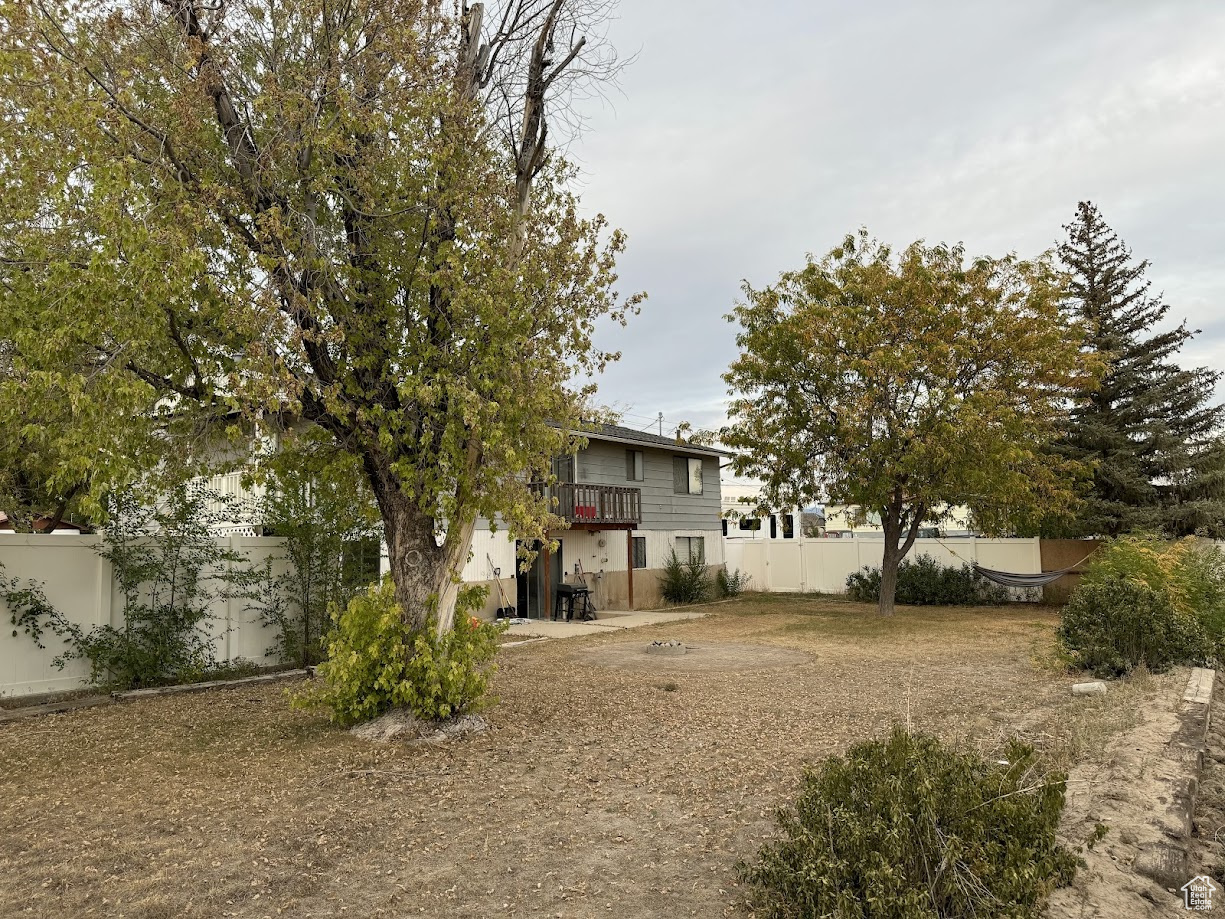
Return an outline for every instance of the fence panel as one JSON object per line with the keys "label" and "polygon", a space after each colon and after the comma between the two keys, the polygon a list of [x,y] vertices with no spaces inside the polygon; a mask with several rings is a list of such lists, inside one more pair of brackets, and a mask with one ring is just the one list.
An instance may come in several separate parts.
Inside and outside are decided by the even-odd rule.
{"label": "fence panel", "polygon": [[[883,540],[868,538],[855,539],[725,540],[728,570],[739,568],[753,577],[749,589],[783,592],[844,593],[847,575],[864,567],[880,568]],[[1039,573],[1042,569],[1038,539],[996,539],[964,538],[951,541],[920,539],[915,541],[909,557],[928,555],[944,566],[956,567],[964,563],[977,562],[985,567],[1017,573]]]}
{"label": "fence panel", "polygon": [[[102,624],[123,626],[123,601],[109,564],[97,554],[99,536],[61,535],[33,535],[0,533],[0,576],[40,585],[50,603],[64,616],[86,631]],[[90,669],[87,661],[73,660],[60,671],[52,661],[68,647],[54,635],[44,631],[41,650],[21,629],[14,637],[5,606],[0,600],[0,613],[5,627],[0,631],[0,696],[16,696],[79,689],[86,683]],[[230,661],[242,657],[263,665],[272,662],[265,654],[275,641],[275,630],[263,625],[258,612],[248,600],[218,600],[207,627],[219,661]],[[218,540],[246,554],[255,566],[262,566],[267,556],[279,554],[283,541],[277,538],[229,536]],[[287,562],[279,558],[274,563],[273,574],[283,571]]]}
{"label": "fence panel", "polygon": [[858,540],[836,540],[827,539],[807,541],[801,545],[806,577],[805,590],[824,593],[840,593],[845,591],[846,576],[861,567]]}
{"label": "fence panel", "polygon": [[769,585],[766,564],[765,544],[748,540],[723,540],[726,565],[729,571],[740,570],[750,577],[749,589],[754,590],[767,591],[771,589]]}
{"label": "fence panel", "polygon": [[[41,585],[49,602],[74,622],[86,629],[111,622],[111,581],[109,565],[93,551],[99,541],[98,536],[4,534],[0,539],[0,559],[6,579],[16,578]],[[41,640],[46,649],[39,649],[27,634],[11,626],[8,620],[9,612],[0,600],[0,613],[5,619],[0,637],[0,695],[16,695],[78,688],[89,674],[88,662],[73,661],[62,670],[55,669],[52,661],[69,647],[52,633],[44,632]]]}

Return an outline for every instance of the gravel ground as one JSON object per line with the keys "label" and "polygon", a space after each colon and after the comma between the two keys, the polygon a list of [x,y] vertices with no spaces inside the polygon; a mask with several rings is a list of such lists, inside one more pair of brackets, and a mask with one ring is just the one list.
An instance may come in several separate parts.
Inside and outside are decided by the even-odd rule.
{"label": "gravel ground", "polygon": [[[251,917],[275,916],[586,917],[747,916],[733,866],[756,851],[807,764],[902,721],[991,750],[1009,734],[1022,733],[1063,766],[1093,754],[1104,736],[1126,725],[1126,704],[1081,706],[1067,694],[1073,678],[1047,665],[1055,614],[1040,608],[902,610],[882,621],[866,606],[820,598],[758,597],[720,606],[707,619],[582,638],[532,643],[500,651],[491,731],[441,746],[387,747],[359,741],[315,715],[287,709],[285,684],[162,698],[0,725],[0,916]],[[702,655],[640,660],[632,646],[672,637],[698,647]]]}

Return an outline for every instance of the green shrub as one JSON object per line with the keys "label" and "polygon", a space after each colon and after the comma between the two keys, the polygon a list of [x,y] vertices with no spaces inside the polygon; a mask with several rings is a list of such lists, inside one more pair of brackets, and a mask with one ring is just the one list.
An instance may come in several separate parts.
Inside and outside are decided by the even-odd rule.
{"label": "green shrub", "polygon": [[225,600],[244,599],[257,577],[245,555],[222,544],[213,533],[213,526],[238,518],[241,512],[233,498],[221,496],[198,482],[177,485],[155,506],[140,502],[135,495],[119,493],[111,497],[109,518],[98,554],[112,564],[115,581],[124,599],[122,627],[100,626],[81,636],[73,652],[91,662],[92,683],[122,688],[197,682],[212,679],[218,664],[215,654],[216,637],[211,626],[213,611]]}
{"label": "green shrub", "polygon": [[110,496],[108,520],[98,554],[110,563],[122,601],[123,623],[118,626],[104,624],[87,629],[73,623],[48,603],[40,585],[0,579],[0,596],[9,608],[12,625],[26,631],[40,648],[44,629],[49,629],[68,645],[52,662],[59,670],[75,658],[89,660],[91,684],[117,690],[224,678],[228,667],[216,660],[212,611],[223,601],[247,599],[257,577],[245,555],[224,546],[212,533],[213,526],[237,518],[238,510],[233,499],[218,495],[199,483],[186,483],[170,489],[156,507],[141,502],[133,492],[116,492]]}
{"label": "green shrub", "polygon": [[1190,538],[1171,541],[1152,535],[1137,534],[1120,537],[1102,546],[1090,559],[1081,581],[1063,609],[1059,639],[1076,664],[1103,677],[1126,673],[1141,662],[1158,672],[1176,664],[1210,664],[1221,660],[1225,641],[1225,555],[1214,544]]}
{"label": "green shrub", "polygon": [[[945,567],[926,554],[914,559],[904,559],[899,566],[895,598],[897,603],[911,605],[954,605],[977,606],[1001,605],[1009,600],[1008,590],[979,576],[968,563],[957,567]],[[879,600],[881,576],[880,568],[866,567],[847,576],[847,595],[852,599],[863,602],[875,602]]]}
{"label": "green shrub", "polygon": [[267,535],[283,537],[283,552],[266,560],[255,605],[263,623],[275,631],[276,641],[265,655],[306,667],[323,661],[331,606],[345,607],[350,599],[379,580],[379,517],[359,464],[352,456],[336,454],[312,433],[296,434],[292,449],[281,450],[272,461],[259,511]]}
{"label": "green shrub", "polygon": [[1075,872],[1076,857],[1056,842],[1056,830],[1064,803],[1066,775],[1039,775],[1033,749],[1013,741],[1002,764],[988,763],[975,754],[955,751],[929,735],[911,735],[897,727],[888,739],[858,744],[843,757],[832,757],[807,774],[796,806],[779,814],[781,837],[762,848],[755,865],[740,864],[741,876],[752,886],[757,916],[772,919],[823,917],[842,919],[950,919],[963,917],[1025,919],[1041,915],[1042,901],[1053,887],[1070,882]]}
{"label": "green shrub", "polygon": [[661,593],[666,601],[675,604],[689,604],[702,602],[710,595],[712,586],[703,555],[699,552],[682,563],[673,548],[666,561],[660,577]]}
{"label": "green shrub", "polygon": [[720,567],[716,574],[716,589],[719,595],[726,598],[733,598],[742,594],[751,580],[751,576],[737,569],[729,575],[725,567]]}
{"label": "green shrub", "polygon": [[871,568],[865,565],[861,570],[850,573],[846,580],[847,595],[850,599],[861,602],[877,602],[880,596],[881,574],[880,568]]}
{"label": "green shrub", "polygon": [[[39,649],[46,649],[42,636],[49,630],[70,645],[82,639],[83,630],[64,616],[46,597],[44,583],[15,577],[5,577],[5,565],[0,561],[0,599],[9,610],[13,638],[18,637],[20,630],[28,634]],[[52,662],[58,669],[62,669],[69,658],[62,655]]]}
{"label": "green shrub", "polygon": [[407,708],[420,719],[429,721],[450,718],[469,712],[485,701],[497,648],[497,638],[506,625],[486,623],[469,614],[483,602],[485,587],[463,588],[457,603],[454,627],[440,638],[433,623],[417,630],[404,623],[390,578],[353,598],[343,610],[333,608],[333,630],[327,645],[327,659],[317,668],[318,683],[295,701],[301,707],[328,707],[332,720],[346,726],[375,718],[394,708]]}
{"label": "green shrub", "polygon": [[1139,534],[1120,537],[1101,547],[1089,561],[1080,584],[1088,585],[1124,579],[1140,583],[1168,597],[1175,610],[1182,615],[1197,619],[1216,640],[1225,639],[1225,553],[1212,543],[1191,537],[1173,541],[1150,535]]}
{"label": "green shrub", "polygon": [[1107,579],[1096,578],[1077,587],[1062,611],[1058,637],[1063,646],[1071,652],[1074,664],[1104,678],[1127,673],[1142,662],[1151,670],[1160,672],[1175,664],[1196,664],[1208,662],[1215,656],[1214,643],[1195,616],[1177,611],[1166,592],[1137,581],[1111,574]]}

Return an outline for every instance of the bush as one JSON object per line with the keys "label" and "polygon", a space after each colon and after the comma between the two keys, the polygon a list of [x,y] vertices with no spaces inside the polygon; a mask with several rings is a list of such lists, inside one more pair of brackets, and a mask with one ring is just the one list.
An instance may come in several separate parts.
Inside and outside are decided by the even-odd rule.
{"label": "bush", "polygon": [[196,482],[173,487],[159,506],[147,506],[128,493],[112,496],[109,518],[98,554],[112,564],[115,580],[124,599],[122,627],[102,625],[83,635],[76,643],[74,654],[90,660],[93,683],[123,688],[196,682],[211,679],[218,666],[215,654],[216,637],[211,632],[212,611],[222,600],[243,599],[256,578],[245,555],[222,545],[213,534],[213,526],[239,516],[233,501]]}
{"label": "bush", "polygon": [[725,567],[720,567],[716,574],[716,588],[720,596],[728,598],[736,597],[743,593],[751,580],[751,576],[736,569],[730,576]]}
{"label": "bush", "polygon": [[[1008,590],[979,576],[968,563],[958,567],[943,567],[931,556],[923,555],[915,559],[904,559],[899,566],[895,599],[897,603],[912,605],[955,605],[978,606],[1001,605],[1009,600]],[[849,575],[846,582],[848,597],[863,602],[879,601],[881,576],[880,569],[866,567]]]}
{"label": "bush", "polygon": [[1181,613],[1175,608],[1166,592],[1157,590],[1135,580],[1112,576],[1108,579],[1079,585],[1062,611],[1058,639],[1071,652],[1074,664],[1101,677],[1112,677],[1127,673],[1141,663],[1157,673],[1173,665],[1206,663],[1215,656],[1214,643],[1195,617]]}
{"label": "bush", "polygon": [[872,568],[865,566],[859,571],[852,572],[846,579],[847,594],[850,599],[861,602],[878,602],[880,594],[881,574],[880,568]]}
{"label": "bush", "polygon": [[1220,660],[1225,642],[1225,556],[1217,546],[1190,538],[1170,542],[1148,534],[1119,537],[1098,550],[1088,564],[1081,581],[1063,609],[1058,637],[1076,664],[1101,676],[1113,676],[1128,672],[1142,662],[1157,672],[1176,664],[1211,664]]}
{"label": "bush", "polygon": [[497,638],[506,625],[487,623],[470,616],[470,611],[482,604],[485,588],[463,588],[457,603],[454,628],[440,638],[432,622],[417,630],[403,622],[390,577],[381,583],[354,597],[344,609],[333,608],[333,631],[327,645],[327,659],[317,668],[318,683],[295,701],[301,707],[327,707],[334,722],[348,726],[377,717],[394,708],[407,708],[420,719],[430,721],[456,717],[476,709],[486,696],[493,669],[491,662],[497,650]]}
{"label": "bush", "polygon": [[1089,585],[1124,579],[1140,583],[1168,597],[1175,610],[1182,615],[1198,619],[1216,639],[1225,638],[1225,554],[1214,544],[1191,537],[1173,541],[1150,535],[1128,535],[1114,540],[1098,550],[1087,565],[1080,584]]}
{"label": "bush", "polygon": [[703,555],[699,553],[682,563],[673,549],[665,563],[660,580],[661,593],[666,601],[675,604],[689,604],[702,602],[710,596],[712,586]]}
{"label": "bush", "polygon": [[331,606],[345,607],[349,600],[379,580],[379,518],[357,460],[320,447],[311,434],[297,435],[293,450],[284,450],[274,458],[259,512],[267,534],[284,538],[283,558],[289,564],[273,566],[281,558],[268,557],[255,605],[264,624],[276,631],[276,642],[265,655],[306,667],[323,661]]}
{"label": "bush", "polygon": [[858,744],[843,757],[832,757],[807,774],[796,806],[779,814],[781,838],[763,847],[755,865],[739,865],[742,877],[753,887],[757,915],[771,919],[823,916],[838,919],[949,919],[968,916],[1019,919],[1040,916],[1043,899],[1053,887],[1072,881],[1076,858],[1056,842],[1056,830],[1064,803],[1066,775],[1039,775],[1033,748],[1014,741],[1008,747],[1003,765],[988,763],[975,754],[956,752],[929,735],[910,735],[898,727],[888,739]]}

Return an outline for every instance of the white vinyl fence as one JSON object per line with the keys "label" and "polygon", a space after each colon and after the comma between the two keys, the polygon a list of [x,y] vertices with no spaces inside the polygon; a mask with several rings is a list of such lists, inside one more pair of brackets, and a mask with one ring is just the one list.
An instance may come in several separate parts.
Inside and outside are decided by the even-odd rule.
{"label": "white vinyl fence", "polygon": [[[85,629],[104,624],[123,626],[123,597],[114,581],[111,565],[97,554],[98,536],[64,535],[25,535],[0,533],[0,577],[40,584],[49,602],[65,617]],[[62,670],[56,669],[52,661],[66,649],[65,644],[51,632],[44,632],[41,641],[47,647],[41,650],[25,632],[10,626],[10,611],[0,602],[0,696],[15,696],[82,688],[89,674],[89,662],[75,659]],[[275,630],[264,626],[246,600],[218,601],[208,624],[217,659],[222,662],[243,658],[261,664],[274,662],[265,656],[276,640]],[[279,555],[282,539],[263,537],[230,536],[217,538],[222,545],[243,553],[258,567],[269,555]],[[273,562],[273,574],[284,571],[284,561]]]}
{"label": "white vinyl fence", "polygon": [[[852,539],[726,540],[724,549],[729,573],[738,569],[752,577],[747,589],[775,592],[845,593],[847,575],[866,566],[879,569],[882,560],[883,539],[870,537]],[[990,539],[989,538],[917,539],[907,557],[930,556],[943,566],[958,567],[968,561],[989,569],[1028,574],[1042,572],[1039,539]]]}

